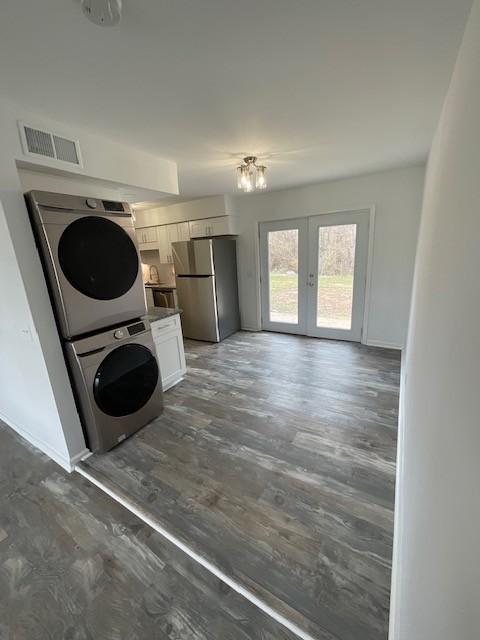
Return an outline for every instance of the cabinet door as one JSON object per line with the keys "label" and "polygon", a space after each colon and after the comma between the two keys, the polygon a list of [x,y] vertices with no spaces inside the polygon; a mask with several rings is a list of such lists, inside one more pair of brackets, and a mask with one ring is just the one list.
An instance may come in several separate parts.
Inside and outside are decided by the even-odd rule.
{"label": "cabinet door", "polygon": [[206,237],[226,235],[230,235],[234,234],[233,226],[231,218],[228,216],[221,216],[219,217],[214,217],[190,222],[190,233],[192,238],[199,237]]}
{"label": "cabinet door", "polygon": [[160,259],[160,263],[168,263],[168,258],[170,254],[170,244],[168,239],[167,226],[163,225],[157,227],[157,236]]}
{"label": "cabinet door", "polygon": [[153,243],[157,241],[157,228],[155,227],[149,227],[145,229],[146,235],[146,242],[151,243]]}
{"label": "cabinet door", "polygon": [[157,352],[162,382],[162,386],[164,391],[171,387],[182,379],[186,371],[186,365],[181,327],[179,316],[174,316],[167,319],[152,324],[152,332]]}
{"label": "cabinet door", "polygon": [[167,390],[182,379],[186,371],[182,337],[176,332],[171,332],[167,334],[160,336],[155,339],[155,344],[158,356],[158,360],[161,376],[163,392]]}
{"label": "cabinet door", "polygon": [[190,240],[190,229],[188,221],[183,223],[181,223],[177,224],[178,234],[178,240],[182,241],[186,241]]}
{"label": "cabinet door", "polygon": [[209,221],[210,233],[209,235],[216,236],[233,234],[232,222],[230,217],[226,216],[221,217],[213,218]]}
{"label": "cabinet door", "polygon": [[156,227],[143,227],[145,228],[136,229],[136,235],[140,250],[153,250],[157,249],[157,236]]}
{"label": "cabinet door", "polygon": [[168,240],[171,243],[178,241],[179,239],[178,225],[176,224],[170,224],[166,226],[167,230],[167,234]]}
{"label": "cabinet door", "polygon": [[191,221],[189,224],[190,228],[190,234],[191,238],[195,238],[204,237],[207,235],[206,232],[207,225],[205,220],[199,220],[195,221]]}
{"label": "cabinet door", "polygon": [[171,224],[167,226],[168,248],[168,262],[173,264],[173,252],[172,243],[179,241],[179,233],[177,224]]}

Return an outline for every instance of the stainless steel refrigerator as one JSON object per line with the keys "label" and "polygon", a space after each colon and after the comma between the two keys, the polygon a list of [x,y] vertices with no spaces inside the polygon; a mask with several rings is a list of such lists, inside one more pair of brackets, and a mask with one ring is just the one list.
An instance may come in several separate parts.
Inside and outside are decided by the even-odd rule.
{"label": "stainless steel refrigerator", "polygon": [[200,239],[173,243],[173,257],[175,269],[178,303],[183,312],[181,316],[183,335],[193,339],[212,342],[218,342],[240,329],[240,319],[238,299],[236,252],[236,242],[234,238],[220,238]]}

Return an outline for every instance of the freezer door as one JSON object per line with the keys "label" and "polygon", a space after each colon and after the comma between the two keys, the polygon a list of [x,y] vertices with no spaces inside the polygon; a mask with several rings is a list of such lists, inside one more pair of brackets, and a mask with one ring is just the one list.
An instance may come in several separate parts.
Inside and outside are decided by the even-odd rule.
{"label": "freezer door", "polygon": [[177,276],[176,280],[177,288],[178,305],[182,310],[181,322],[184,337],[211,342],[219,342],[218,318],[215,288],[215,276],[201,277],[187,277]]}
{"label": "freezer door", "polygon": [[212,241],[209,239],[187,241],[178,242],[172,243],[173,253],[173,257],[176,275],[214,275],[213,262]]}

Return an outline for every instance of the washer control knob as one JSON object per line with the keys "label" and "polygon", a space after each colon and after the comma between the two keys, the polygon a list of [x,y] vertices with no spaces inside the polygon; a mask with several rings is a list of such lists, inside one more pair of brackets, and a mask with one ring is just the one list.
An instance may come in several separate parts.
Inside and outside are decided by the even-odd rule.
{"label": "washer control knob", "polygon": [[88,198],[87,200],[86,198],[86,205],[91,209],[95,209],[97,208],[97,204],[96,200],[92,198]]}
{"label": "washer control knob", "polygon": [[119,329],[114,332],[114,338],[117,339],[122,339],[126,337],[126,333],[124,329]]}

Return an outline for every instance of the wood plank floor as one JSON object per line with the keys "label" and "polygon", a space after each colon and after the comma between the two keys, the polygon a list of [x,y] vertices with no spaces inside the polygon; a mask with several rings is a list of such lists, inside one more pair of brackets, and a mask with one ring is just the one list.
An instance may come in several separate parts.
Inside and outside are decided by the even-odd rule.
{"label": "wood plank floor", "polygon": [[217,345],[186,341],[188,372],[185,381],[165,394],[165,414],[110,453],[91,457],[83,465],[86,470],[285,616],[319,640],[385,640],[387,636],[392,540],[397,417],[400,353],[349,343],[318,340],[282,334],[240,332]]}
{"label": "wood plank floor", "polygon": [[5,640],[166,640],[295,640],[291,634],[121,506],[78,474],[68,474],[0,423],[0,639]]}

